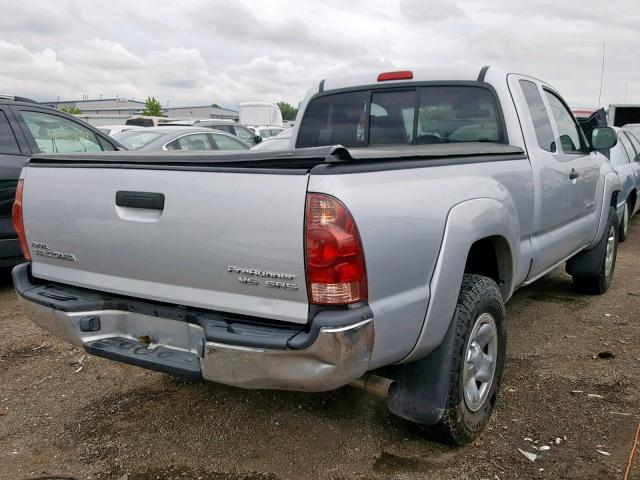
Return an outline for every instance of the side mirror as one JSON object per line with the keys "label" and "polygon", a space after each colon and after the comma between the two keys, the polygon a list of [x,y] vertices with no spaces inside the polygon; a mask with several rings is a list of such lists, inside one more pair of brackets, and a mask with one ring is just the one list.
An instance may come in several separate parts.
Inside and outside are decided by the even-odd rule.
{"label": "side mirror", "polygon": [[255,138],[255,143],[257,144],[261,142],[262,141],[262,137],[260,135],[256,135]]}
{"label": "side mirror", "polygon": [[615,131],[610,127],[597,127],[593,129],[592,134],[591,143],[594,150],[602,150],[609,149],[613,147],[617,144],[617,136]]}

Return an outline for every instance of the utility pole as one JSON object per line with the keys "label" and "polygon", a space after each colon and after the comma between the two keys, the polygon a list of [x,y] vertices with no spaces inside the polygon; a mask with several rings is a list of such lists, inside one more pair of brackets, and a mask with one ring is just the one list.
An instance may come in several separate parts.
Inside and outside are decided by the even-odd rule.
{"label": "utility pole", "polygon": [[601,104],[601,95],[602,93],[603,79],[605,62],[605,58],[606,42],[603,42],[602,59],[601,75],[599,92],[598,105],[598,109],[600,108]]}

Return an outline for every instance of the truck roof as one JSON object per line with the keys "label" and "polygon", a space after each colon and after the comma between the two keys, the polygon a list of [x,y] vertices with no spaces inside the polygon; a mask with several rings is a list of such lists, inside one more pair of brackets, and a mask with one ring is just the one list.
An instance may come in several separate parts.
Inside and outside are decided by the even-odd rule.
{"label": "truck roof", "polygon": [[[320,82],[322,84],[321,91],[355,87],[378,83],[378,75],[390,71],[409,71],[413,73],[413,78],[409,81],[413,82],[430,81],[448,81],[452,80],[461,81],[476,81],[483,76],[488,67],[474,67],[476,66],[440,68],[425,66],[405,69],[379,69],[375,71],[326,78]],[[406,79],[385,81],[385,83],[406,82]],[[496,67],[491,67],[493,71]]]}

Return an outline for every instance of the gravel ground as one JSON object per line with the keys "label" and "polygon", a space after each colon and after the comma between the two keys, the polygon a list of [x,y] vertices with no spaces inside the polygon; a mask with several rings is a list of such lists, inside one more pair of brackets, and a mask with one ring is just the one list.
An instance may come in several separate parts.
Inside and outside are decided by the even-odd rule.
{"label": "gravel ground", "polygon": [[[229,480],[322,479],[342,480],[389,479],[618,479],[622,478],[640,413],[640,219],[633,220],[629,240],[620,246],[613,288],[603,297],[576,295],[562,268],[529,287],[519,290],[508,304],[509,349],[504,384],[497,409],[485,433],[469,447],[455,449],[423,440],[411,425],[388,414],[383,403],[349,387],[321,395],[264,391],[245,391],[215,384],[187,383],[165,375],[88,356],[80,371],[76,363],[84,354],[37,328],[21,314],[7,273],[0,280],[0,478],[16,480],[54,474],[77,479],[123,479],[132,480],[175,479]],[[640,479],[640,460],[636,458],[630,479]],[[533,463],[517,450],[539,454]],[[615,358],[600,359],[598,352],[613,351]],[[551,450],[536,450],[545,443]]]}

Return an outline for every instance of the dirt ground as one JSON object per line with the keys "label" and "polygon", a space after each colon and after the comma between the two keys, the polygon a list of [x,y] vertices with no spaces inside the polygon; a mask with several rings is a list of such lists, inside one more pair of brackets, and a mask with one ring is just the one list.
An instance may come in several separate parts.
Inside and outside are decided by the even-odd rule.
{"label": "dirt ground", "polygon": [[[349,387],[322,395],[264,391],[245,391],[215,384],[187,383],[165,375],[88,356],[80,372],[76,363],[84,352],[57,340],[28,321],[20,311],[7,273],[0,282],[0,478],[14,480],[55,474],[65,478],[146,480],[161,479],[241,480],[310,479],[354,480],[385,479],[409,480],[416,479],[622,479],[640,415],[640,219],[633,220],[629,240],[620,246],[613,288],[603,297],[576,295],[562,267],[530,287],[519,290],[508,304],[509,348],[505,378],[498,408],[484,434],[470,446],[456,449],[423,440],[413,426],[388,414],[383,403]],[[637,454],[630,479],[640,479],[640,461]],[[517,448],[539,455],[532,463]],[[611,351],[616,357],[602,360],[598,352]],[[550,450],[536,450],[543,445],[551,445]]]}

